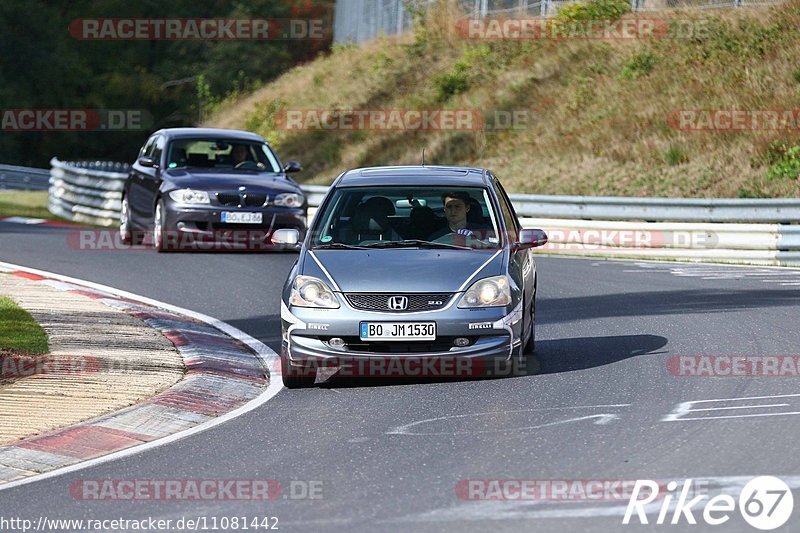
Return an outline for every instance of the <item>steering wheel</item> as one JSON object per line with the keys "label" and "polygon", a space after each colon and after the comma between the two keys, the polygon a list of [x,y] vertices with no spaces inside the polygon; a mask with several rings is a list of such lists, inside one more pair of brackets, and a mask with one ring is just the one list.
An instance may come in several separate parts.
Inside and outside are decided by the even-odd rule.
{"label": "steering wheel", "polygon": [[[454,232],[449,233],[430,241],[436,243],[465,245],[474,248],[486,248],[491,247],[491,243],[487,241],[481,240],[473,231],[473,234],[468,236]],[[457,236],[464,239],[464,243],[455,243],[455,237]]]}
{"label": "steering wheel", "polygon": [[235,165],[233,169],[242,170],[257,170],[260,168],[256,162],[245,160]]}

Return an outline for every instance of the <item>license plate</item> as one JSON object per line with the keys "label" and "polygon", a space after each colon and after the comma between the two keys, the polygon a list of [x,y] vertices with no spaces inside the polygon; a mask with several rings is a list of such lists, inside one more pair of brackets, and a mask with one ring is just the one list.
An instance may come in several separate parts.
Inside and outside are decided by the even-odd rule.
{"label": "license plate", "polygon": [[234,212],[222,212],[221,217],[221,221],[224,223],[259,224],[263,222],[263,213]]}
{"label": "license plate", "polygon": [[360,340],[436,340],[436,322],[360,322]]}

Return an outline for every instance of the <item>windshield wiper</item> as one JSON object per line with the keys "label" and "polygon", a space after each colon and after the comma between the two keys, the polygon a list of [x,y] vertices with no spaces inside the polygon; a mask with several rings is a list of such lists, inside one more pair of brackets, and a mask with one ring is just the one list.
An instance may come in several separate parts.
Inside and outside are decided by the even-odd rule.
{"label": "windshield wiper", "polygon": [[312,249],[355,249],[364,250],[369,248],[363,246],[351,245],[340,243],[329,243],[325,244],[315,245]]}
{"label": "windshield wiper", "polygon": [[468,250],[472,250],[473,248],[465,246],[444,243],[415,239],[407,239],[409,240],[396,241],[392,241],[373,243],[363,246],[370,248],[400,248],[409,247],[432,248],[442,248]]}

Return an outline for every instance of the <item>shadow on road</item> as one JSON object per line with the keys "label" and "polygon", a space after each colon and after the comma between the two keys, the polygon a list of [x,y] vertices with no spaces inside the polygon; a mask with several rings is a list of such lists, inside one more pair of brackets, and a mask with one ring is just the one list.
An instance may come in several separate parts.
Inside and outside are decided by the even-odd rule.
{"label": "shadow on road", "polygon": [[800,300],[800,290],[754,290],[702,290],[656,291],[563,298],[537,298],[537,324],[545,324],[611,317],[656,315],[720,313],[746,309],[796,306]]}
{"label": "shadow on road", "polygon": [[648,355],[654,355],[668,343],[667,338],[655,335],[626,335],[622,336],[586,337],[546,340],[537,341],[536,354],[528,357],[528,375],[557,373],[588,369],[613,363],[634,357]]}

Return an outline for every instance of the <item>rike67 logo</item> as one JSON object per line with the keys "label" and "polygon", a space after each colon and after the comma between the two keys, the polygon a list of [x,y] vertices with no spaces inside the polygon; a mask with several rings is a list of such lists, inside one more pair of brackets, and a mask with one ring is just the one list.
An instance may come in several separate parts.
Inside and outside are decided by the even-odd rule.
{"label": "rike67 logo", "polygon": [[701,494],[689,499],[693,491],[691,478],[680,484],[673,480],[666,485],[666,494],[661,493],[662,484],[651,480],[636,480],[622,523],[628,525],[634,517],[642,524],[649,524],[647,513],[659,510],[655,525],[697,524],[696,512],[706,524],[715,526],[724,524],[730,520],[737,510],[749,525],[760,530],[773,530],[785,524],[791,516],[793,509],[793,496],[788,485],[780,479],[772,476],[761,476],[753,479],[745,484],[738,496],[738,502],[731,494],[719,494],[709,498],[709,494]]}

